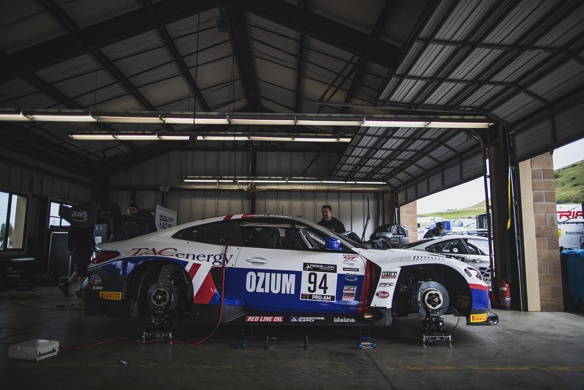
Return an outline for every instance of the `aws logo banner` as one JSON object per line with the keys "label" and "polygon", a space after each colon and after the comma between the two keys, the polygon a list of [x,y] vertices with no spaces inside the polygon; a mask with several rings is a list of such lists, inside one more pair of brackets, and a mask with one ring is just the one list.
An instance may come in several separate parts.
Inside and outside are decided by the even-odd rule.
{"label": "aws logo banner", "polygon": [[92,206],[87,206],[79,205],[68,207],[64,205],[60,205],[59,212],[59,216],[69,222],[72,226],[77,227],[88,227],[94,224],[96,220],[96,208]]}

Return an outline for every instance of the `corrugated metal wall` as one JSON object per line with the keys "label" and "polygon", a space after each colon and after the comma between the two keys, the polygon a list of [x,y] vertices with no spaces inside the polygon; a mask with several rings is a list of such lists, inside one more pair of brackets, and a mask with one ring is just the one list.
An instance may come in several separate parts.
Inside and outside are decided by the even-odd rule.
{"label": "corrugated metal wall", "polygon": [[81,203],[85,201],[95,202],[96,198],[96,191],[87,187],[65,180],[13,164],[0,161],[0,191],[20,193],[24,195],[30,195],[28,209],[26,230],[27,237],[36,237],[39,229],[39,223],[43,222],[39,215],[41,198],[47,198],[47,201],[70,202]]}
{"label": "corrugated metal wall", "polygon": [[[154,210],[157,203],[163,205],[165,196],[167,208],[177,211],[179,224],[211,217],[250,212],[251,208],[247,193],[243,185],[240,192],[213,191],[213,185],[208,185],[205,190],[188,189],[193,185],[182,182],[182,176],[246,176],[249,168],[248,151],[203,151],[173,152],[133,167],[130,171],[113,175],[110,180],[110,186],[128,188],[121,190],[113,190],[109,192],[109,201],[119,204],[124,211],[131,198],[132,189],[136,189],[136,202],[141,210]],[[348,230],[353,230],[361,237],[367,213],[367,198],[369,198],[370,220],[367,229],[367,236],[380,224],[383,212],[376,193],[362,193],[315,192],[315,189],[323,190],[324,186],[305,185],[302,191],[284,191],[278,192],[258,191],[256,198],[256,213],[282,213],[290,215],[298,215],[315,222],[321,219],[320,209],[325,203],[333,206],[333,215],[344,223]],[[316,156],[316,152],[257,152],[256,176],[299,176]],[[304,176],[319,177],[327,177],[340,156],[330,153],[323,153],[308,169]],[[159,186],[170,186],[178,189],[167,193],[159,192]]]}

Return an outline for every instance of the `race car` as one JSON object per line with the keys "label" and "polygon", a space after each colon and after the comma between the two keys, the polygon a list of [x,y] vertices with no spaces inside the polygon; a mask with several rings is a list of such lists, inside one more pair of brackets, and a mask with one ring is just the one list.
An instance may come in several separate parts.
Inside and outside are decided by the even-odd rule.
{"label": "race car", "polygon": [[491,280],[491,266],[489,254],[489,245],[488,238],[474,235],[446,235],[420,240],[403,245],[399,248],[421,250],[437,254],[441,254],[447,257],[459,260],[478,269],[480,271],[484,281],[490,286]]}
{"label": "race car", "polygon": [[400,249],[376,250],[367,248],[305,219],[279,215],[241,214],[207,219],[170,228],[128,240],[99,244],[83,287],[86,315],[106,315],[112,317],[132,317],[161,315],[165,313],[190,318],[194,325],[235,324],[322,325],[389,326],[395,317],[418,312],[429,318],[438,319],[451,307],[467,319],[467,325],[496,325],[498,316],[491,311],[488,289],[479,272],[459,261],[417,251]]}

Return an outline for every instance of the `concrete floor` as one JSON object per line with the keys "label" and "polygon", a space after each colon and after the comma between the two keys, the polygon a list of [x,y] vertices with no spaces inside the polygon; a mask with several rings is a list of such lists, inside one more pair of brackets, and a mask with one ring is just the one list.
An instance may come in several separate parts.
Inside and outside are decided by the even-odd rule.
{"label": "concrete floor", "polygon": [[[372,328],[373,339],[377,344],[377,350],[360,350],[356,347],[358,327],[254,327],[256,338],[247,339],[247,349],[236,349],[239,327],[223,326],[204,344],[198,346],[162,343],[141,344],[120,338],[140,339],[149,319],[110,319],[103,317],[83,317],[81,310],[48,310],[55,305],[74,304],[76,300],[64,298],[56,287],[36,288],[45,298],[41,301],[18,301],[45,308],[15,305],[9,299],[0,299],[0,381],[2,389],[115,389],[125,387],[136,389],[261,389],[266,388],[289,389],[416,389],[500,389],[505,388],[584,389],[584,315],[568,313],[535,313],[498,311],[501,321],[497,327],[469,327],[461,323],[453,332],[453,349],[442,343],[434,343],[423,349],[421,341],[421,316],[398,320],[389,328]],[[114,338],[111,342],[84,349],[61,349],[58,355],[39,362],[8,359],[9,345],[33,339],[58,340],[61,346],[87,345]],[[192,330],[185,321],[178,323],[174,330],[175,339],[187,342],[196,342],[208,335],[209,329]],[[456,317],[446,316],[446,323],[452,327],[456,322]],[[271,338],[272,349],[264,350],[266,336]],[[305,334],[309,336],[310,349],[304,350]],[[6,298],[10,292],[1,292],[0,297]]]}

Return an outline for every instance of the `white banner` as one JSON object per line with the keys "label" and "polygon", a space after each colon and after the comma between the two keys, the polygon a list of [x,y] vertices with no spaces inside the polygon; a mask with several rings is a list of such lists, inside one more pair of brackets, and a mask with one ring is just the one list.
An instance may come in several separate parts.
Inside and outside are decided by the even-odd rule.
{"label": "white banner", "polygon": [[163,207],[157,204],[155,214],[155,219],[157,230],[162,230],[177,225],[177,212]]}
{"label": "white banner", "polygon": [[565,249],[574,249],[572,250],[584,249],[584,221],[582,207],[580,204],[557,204],[557,215],[559,239],[559,245]]}

